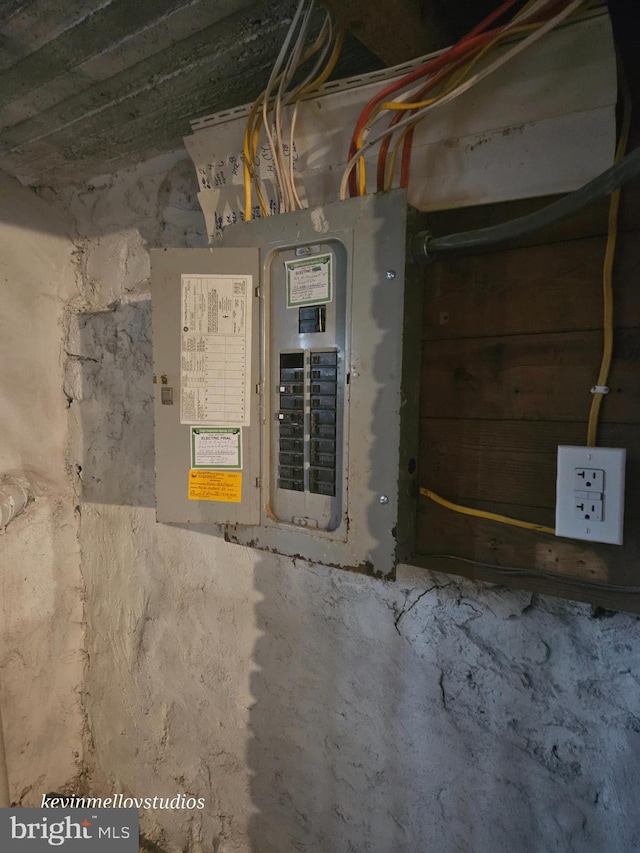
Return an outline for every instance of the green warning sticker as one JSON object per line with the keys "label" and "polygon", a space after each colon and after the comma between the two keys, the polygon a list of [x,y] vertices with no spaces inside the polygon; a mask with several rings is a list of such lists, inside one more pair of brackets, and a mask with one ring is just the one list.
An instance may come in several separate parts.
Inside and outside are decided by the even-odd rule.
{"label": "green warning sticker", "polygon": [[231,427],[207,427],[195,426],[190,429],[191,437],[191,469],[236,470],[242,470],[242,430],[241,426]]}
{"label": "green warning sticker", "polygon": [[330,303],[333,297],[332,254],[325,254],[292,261],[285,261],[286,275],[286,290],[287,308],[318,305]]}

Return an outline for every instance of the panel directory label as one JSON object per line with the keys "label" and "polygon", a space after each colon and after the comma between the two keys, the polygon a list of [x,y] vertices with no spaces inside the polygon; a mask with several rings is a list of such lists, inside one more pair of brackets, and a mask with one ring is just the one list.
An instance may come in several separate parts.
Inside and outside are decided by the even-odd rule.
{"label": "panel directory label", "polygon": [[252,294],[252,277],[227,275],[181,275],[181,367],[180,422],[184,424],[231,425],[250,426],[250,389]]}

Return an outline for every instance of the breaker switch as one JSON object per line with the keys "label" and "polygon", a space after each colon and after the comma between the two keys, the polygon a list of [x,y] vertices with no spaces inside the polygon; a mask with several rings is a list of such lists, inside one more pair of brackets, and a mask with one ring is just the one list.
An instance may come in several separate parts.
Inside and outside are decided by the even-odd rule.
{"label": "breaker switch", "polygon": [[333,497],[336,493],[337,465],[336,430],[337,407],[337,351],[311,352],[310,408],[309,485],[310,492]]}
{"label": "breaker switch", "polygon": [[325,332],[326,324],[326,307],[323,305],[316,306],[304,307],[299,308],[299,334],[318,333]]}

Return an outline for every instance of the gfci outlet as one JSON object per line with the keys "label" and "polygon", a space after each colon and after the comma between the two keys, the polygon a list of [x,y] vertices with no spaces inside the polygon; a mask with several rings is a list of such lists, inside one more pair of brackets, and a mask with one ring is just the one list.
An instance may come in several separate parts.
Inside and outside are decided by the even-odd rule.
{"label": "gfci outlet", "polygon": [[622,545],[623,541],[624,494],[626,450],[617,448],[558,446],[556,504],[556,535],[571,538]]}

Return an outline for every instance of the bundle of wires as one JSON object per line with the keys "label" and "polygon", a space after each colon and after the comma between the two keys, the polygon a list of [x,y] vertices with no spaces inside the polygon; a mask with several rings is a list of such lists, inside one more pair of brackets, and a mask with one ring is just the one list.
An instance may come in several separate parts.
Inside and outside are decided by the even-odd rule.
{"label": "bundle of wires", "polygon": [[[361,112],[352,136],[347,165],[341,182],[340,199],[346,198],[348,188],[350,196],[366,194],[366,184],[364,152],[381,142],[377,167],[377,190],[389,189],[392,185],[398,152],[402,146],[400,186],[408,185],[414,127],[434,109],[455,99],[497,70],[586,4],[589,0],[531,0],[515,14],[507,24],[493,26],[517,4],[518,0],[507,0],[452,47],[440,53],[378,93]],[[471,74],[476,65],[496,46],[512,36],[524,36],[494,61]],[[386,118],[386,128],[376,133],[371,133],[375,125],[382,125]],[[398,134],[388,163],[388,155],[392,140]]]}
{"label": "bundle of wires", "polygon": [[[285,212],[303,208],[294,173],[294,139],[299,103],[306,94],[324,83],[335,67],[343,43],[344,31],[336,31],[328,12],[318,36],[310,45],[306,45],[315,7],[315,0],[300,0],[285,39],[272,70],[266,88],[253,105],[248,118],[244,141],[245,222],[252,219],[252,187],[255,191],[262,215],[267,216],[272,212]],[[265,189],[258,175],[258,150],[262,129],[266,135],[267,147],[265,155],[274,177],[277,196],[276,205],[277,211],[272,211],[267,203]],[[296,74],[306,62],[315,56],[316,60],[302,81],[292,86]]]}

